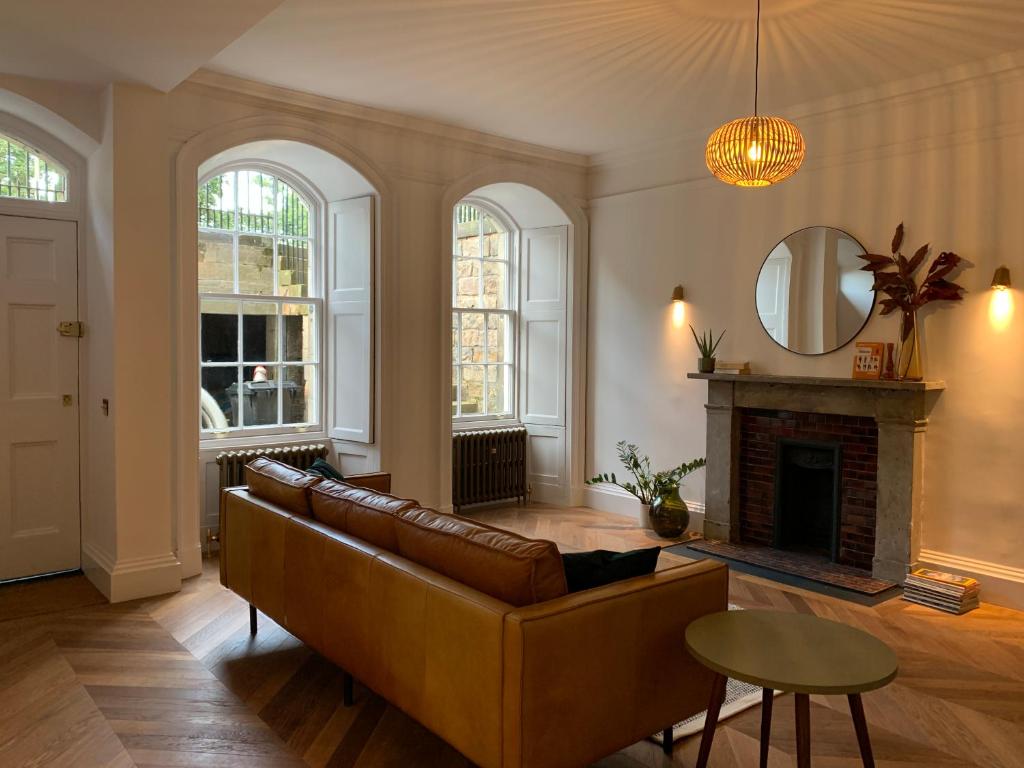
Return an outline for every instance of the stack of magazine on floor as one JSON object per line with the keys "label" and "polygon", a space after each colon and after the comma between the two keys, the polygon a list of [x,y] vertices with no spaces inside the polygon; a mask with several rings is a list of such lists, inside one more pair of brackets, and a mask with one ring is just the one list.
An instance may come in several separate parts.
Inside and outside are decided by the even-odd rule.
{"label": "stack of magazine on floor", "polygon": [[979,603],[979,584],[976,579],[927,569],[922,568],[912,571],[905,579],[903,599],[912,602],[955,614],[962,614],[977,608]]}

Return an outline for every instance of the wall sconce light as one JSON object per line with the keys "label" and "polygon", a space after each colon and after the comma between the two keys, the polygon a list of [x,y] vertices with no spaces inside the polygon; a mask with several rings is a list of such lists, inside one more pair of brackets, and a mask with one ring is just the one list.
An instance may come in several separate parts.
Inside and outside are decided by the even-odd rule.
{"label": "wall sconce light", "polygon": [[1011,323],[1014,312],[1013,294],[1010,290],[1011,282],[1009,269],[1004,265],[996,269],[991,284],[993,291],[989,308],[989,314],[990,322],[994,330],[1001,332],[1007,329]]}
{"label": "wall sconce light", "polygon": [[685,321],[685,293],[682,285],[677,285],[673,290],[671,300],[673,311],[673,326],[677,328],[682,328]]}
{"label": "wall sconce light", "polygon": [[1010,273],[1008,268],[1004,265],[996,269],[992,282],[992,288],[1000,291],[1009,289],[1011,286]]}

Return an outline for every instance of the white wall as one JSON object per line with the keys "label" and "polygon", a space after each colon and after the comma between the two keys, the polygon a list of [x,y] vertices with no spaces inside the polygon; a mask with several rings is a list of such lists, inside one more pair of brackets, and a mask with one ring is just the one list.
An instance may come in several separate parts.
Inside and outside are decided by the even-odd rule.
{"label": "white wall", "polygon": [[[79,276],[86,286],[86,298],[83,316],[87,332],[81,343],[81,400],[84,426],[81,450],[82,484],[82,537],[86,568],[102,569],[99,563],[112,564],[116,555],[115,493],[114,488],[116,467],[114,448],[114,423],[109,414],[103,414],[100,405],[103,399],[111,400],[114,392],[114,348],[110,341],[113,336],[114,289],[113,214],[113,114],[112,89],[107,89],[102,98],[103,130],[99,147],[88,159],[88,219],[86,229],[86,257],[84,274]],[[107,580],[93,572],[92,579]]]}
{"label": "white wall", "polygon": [[[922,560],[980,574],[987,586],[986,599],[1024,604],[1024,474],[1020,470],[1020,436],[1024,430],[1024,299],[1016,290],[1017,313],[1006,329],[999,332],[989,320],[993,269],[1004,262],[1024,280],[1024,195],[1019,179],[1024,149],[1024,70],[997,62],[981,69],[947,73],[945,85],[931,80],[796,110],[793,114],[807,138],[808,160],[795,176],[776,187],[753,191],[730,187],[708,177],[703,165],[702,134],[651,150],[596,158],[591,187],[592,225],[588,410],[588,472],[616,470],[615,441],[634,440],[662,467],[705,453],[705,383],[685,379],[698,357],[688,330],[672,328],[668,300],[674,284],[686,286],[687,320],[697,328],[728,328],[719,357],[747,361],[760,372],[849,377],[852,363],[850,347],[825,356],[797,356],[778,347],[764,333],[755,314],[754,285],[764,255],[788,233],[810,225],[830,225],[848,231],[871,251],[885,252],[897,223],[906,221],[908,253],[929,240],[939,250],[955,250],[974,265],[959,278],[968,292],[961,306],[932,306],[922,313],[926,374],[948,384],[934,411],[927,436]],[[858,338],[895,341],[896,319],[875,314]],[[682,489],[687,499],[703,500],[703,476],[696,476]]]}

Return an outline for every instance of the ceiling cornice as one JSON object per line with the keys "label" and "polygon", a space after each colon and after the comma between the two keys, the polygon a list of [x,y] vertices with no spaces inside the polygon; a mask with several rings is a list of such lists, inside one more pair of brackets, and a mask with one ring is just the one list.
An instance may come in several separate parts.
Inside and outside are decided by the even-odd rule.
{"label": "ceiling cornice", "polygon": [[587,155],[547,147],[392,111],[362,105],[255,81],[201,68],[178,87],[187,89],[191,87],[208,88],[230,93],[288,105],[292,107],[390,127],[397,130],[416,133],[446,143],[513,154],[583,168],[590,164]]}

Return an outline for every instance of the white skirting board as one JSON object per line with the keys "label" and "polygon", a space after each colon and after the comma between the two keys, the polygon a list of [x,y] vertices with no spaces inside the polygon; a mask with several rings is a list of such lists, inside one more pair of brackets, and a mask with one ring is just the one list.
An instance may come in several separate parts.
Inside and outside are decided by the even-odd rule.
{"label": "white skirting board", "polygon": [[87,544],[82,549],[82,568],[86,576],[111,603],[176,592],[181,588],[181,564],[172,553],[153,557],[136,558],[115,562],[108,556]]}

